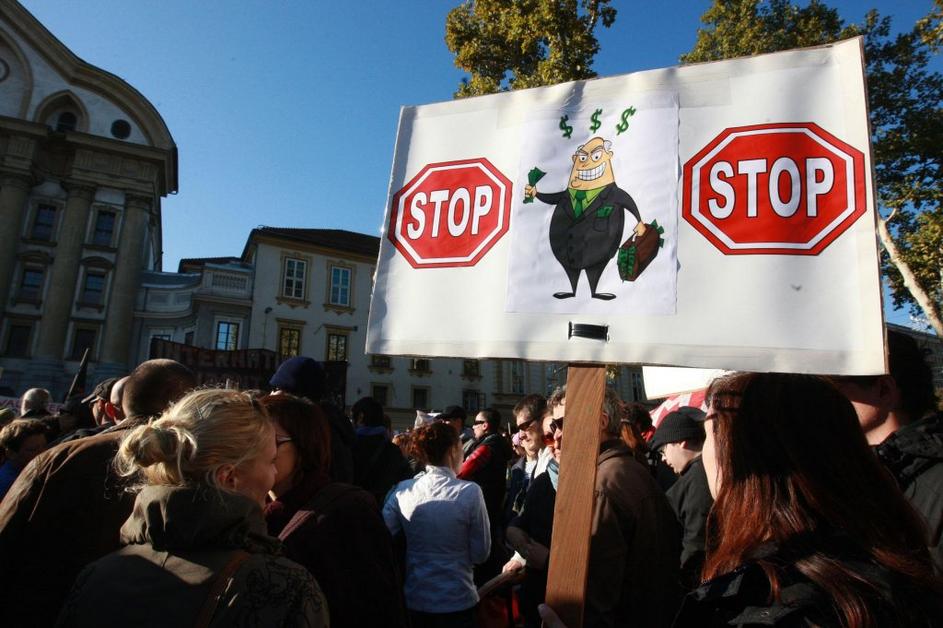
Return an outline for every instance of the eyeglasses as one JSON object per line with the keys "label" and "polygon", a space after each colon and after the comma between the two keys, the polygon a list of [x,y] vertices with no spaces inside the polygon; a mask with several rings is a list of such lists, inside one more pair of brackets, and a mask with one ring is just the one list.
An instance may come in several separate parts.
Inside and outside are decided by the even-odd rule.
{"label": "eyeglasses", "polygon": [[564,417],[554,418],[550,423],[549,426],[552,432],[556,432],[558,430],[562,431],[564,428]]}

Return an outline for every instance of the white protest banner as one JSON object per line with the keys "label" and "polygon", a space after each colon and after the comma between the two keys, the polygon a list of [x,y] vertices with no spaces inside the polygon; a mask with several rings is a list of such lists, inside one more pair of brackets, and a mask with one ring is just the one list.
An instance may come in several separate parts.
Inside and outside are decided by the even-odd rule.
{"label": "white protest banner", "polygon": [[718,369],[707,369],[664,367],[643,366],[642,371],[645,393],[645,398],[650,400],[697,391],[702,391],[708,387],[713,380],[731,372]]}
{"label": "white protest banner", "polygon": [[367,352],[384,354],[655,364],[739,370],[864,374],[884,372],[883,326],[875,231],[875,216],[861,42],[856,39],[829,46],[640,73],[402,109],[367,337]]}

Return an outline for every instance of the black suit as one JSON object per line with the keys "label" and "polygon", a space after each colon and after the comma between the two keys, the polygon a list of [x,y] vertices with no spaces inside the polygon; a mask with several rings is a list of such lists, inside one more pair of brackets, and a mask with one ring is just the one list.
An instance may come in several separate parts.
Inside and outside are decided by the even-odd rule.
{"label": "black suit", "polygon": [[569,192],[565,190],[557,193],[537,193],[536,197],[542,202],[555,205],[549,232],[550,245],[554,255],[567,274],[572,288],[572,293],[576,292],[580,271],[585,270],[592,294],[596,295],[596,287],[605,268],[620,247],[624,226],[624,211],[628,211],[641,223],[641,218],[635,202],[628,193],[613,183],[606,186],[583,211],[580,216],[576,218]]}

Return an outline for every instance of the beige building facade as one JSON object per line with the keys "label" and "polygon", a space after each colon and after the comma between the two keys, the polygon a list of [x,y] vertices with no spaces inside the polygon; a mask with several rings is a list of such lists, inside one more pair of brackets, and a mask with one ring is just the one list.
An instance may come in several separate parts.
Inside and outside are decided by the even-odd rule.
{"label": "beige building facade", "polygon": [[0,242],[0,366],[3,370],[0,387],[17,394],[32,386],[48,387],[57,397],[66,390],[85,350],[89,350],[91,381],[126,372],[137,356],[131,344],[135,305],[142,272],[161,269],[161,198],[177,190],[177,154],[174,140],[155,107],[125,81],[76,57],[17,2],[0,2]]}
{"label": "beige building facade", "polygon": [[[276,352],[279,361],[301,354],[328,364],[338,387],[338,401],[348,407],[363,396],[371,396],[383,403],[397,430],[412,426],[417,410],[441,410],[450,405],[463,405],[470,414],[489,406],[499,407],[511,421],[510,409],[527,393],[547,394],[566,380],[566,364],[512,360],[439,358],[369,355],[365,352],[367,323],[380,240],[375,236],[342,230],[260,227],[250,232],[240,257],[183,259],[177,273],[145,273],[138,295],[134,340],[139,360],[147,359],[151,340],[155,338],[218,351],[265,350]],[[644,396],[640,369],[635,367],[616,368],[613,384],[625,400],[640,400]],[[433,303],[416,303],[416,307],[438,307]],[[474,307],[473,298],[461,306]]]}

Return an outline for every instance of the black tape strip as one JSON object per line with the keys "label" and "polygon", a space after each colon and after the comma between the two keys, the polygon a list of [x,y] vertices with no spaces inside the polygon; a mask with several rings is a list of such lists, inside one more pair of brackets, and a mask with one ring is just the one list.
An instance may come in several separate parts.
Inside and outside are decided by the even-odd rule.
{"label": "black tape strip", "polygon": [[607,341],[608,339],[608,325],[583,324],[570,322],[569,324],[568,339],[575,337]]}

